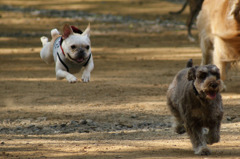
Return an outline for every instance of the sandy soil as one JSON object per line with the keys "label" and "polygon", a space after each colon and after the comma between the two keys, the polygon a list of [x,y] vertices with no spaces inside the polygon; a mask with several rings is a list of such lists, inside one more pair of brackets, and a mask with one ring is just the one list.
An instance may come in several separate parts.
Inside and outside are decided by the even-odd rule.
{"label": "sandy soil", "polygon": [[[175,134],[170,127],[171,123],[171,117],[166,105],[166,91],[175,74],[183,67],[188,59],[192,58],[195,64],[200,64],[201,56],[198,42],[192,43],[188,41],[184,24],[189,10],[182,15],[175,17],[168,15],[169,11],[180,9],[181,4],[167,1],[155,0],[144,1],[136,0],[113,0],[101,1],[69,0],[67,4],[62,0],[43,1],[39,0],[21,0],[15,1],[1,0],[0,25],[0,132],[0,158],[101,158],[105,159],[134,158],[143,159],[148,158],[206,158],[194,155],[187,134],[179,135]],[[57,81],[55,77],[54,66],[45,64],[39,57],[41,46],[39,38],[43,35],[48,36],[51,29],[56,28],[61,29],[65,23],[78,26],[84,30],[89,21],[91,25],[91,32],[92,50],[95,64],[95,68],[92,74],[90,83],[82,83],[70,84],[65,80]],[[207,158],[240,158],[240,74],[235,67],[229,73],[229,78],[226,82],[228,90],[222,93],[225,112],[221,130],[221,142],[211,145],[212,155]],[[64,127],[70,122],[88,121],[88,127],[82,131],[79,124],[71,131],[50,128],[57,131],[51,132],[49,126]],[[60,16],[52,16],[45,12],[53,9],[52,14],[65,10],[71,13],[68,17]],[[84,12],[85,18],[73,17],[76,9]],[[34,130],[30,128],[36,126],[47,131]],[[193,29],[193,33],[197,38],[197,30]],[[13,10],[9,5],[18,8]],[[81,73],[76,75],[80,79]]]}

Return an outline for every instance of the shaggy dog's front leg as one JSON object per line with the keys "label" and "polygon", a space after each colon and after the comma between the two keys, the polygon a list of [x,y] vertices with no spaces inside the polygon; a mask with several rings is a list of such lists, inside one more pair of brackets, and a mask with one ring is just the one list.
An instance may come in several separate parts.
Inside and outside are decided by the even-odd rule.
{"label": "shaggy dog's front leg", "polygon": [[187,123],[186,125],[187,133],[189,134],[191,142],[192,142],[193,148],[195,152],[195,154],[200,155],[209,155],[211,154],[210,150],[207,146],[207,145],[202,129],[203,128],[199,126],[198,123],[193,123],[193,122],[191,123]]}
{"label": "shaggy dog's front leg", "polygon": [[211,144],[219,142],[220,138],[220,123],[216,123],[218,124],[214,124],[216,125],[210,128],[209,127],[209,131],[206,137],[207,143],[207,144]]}

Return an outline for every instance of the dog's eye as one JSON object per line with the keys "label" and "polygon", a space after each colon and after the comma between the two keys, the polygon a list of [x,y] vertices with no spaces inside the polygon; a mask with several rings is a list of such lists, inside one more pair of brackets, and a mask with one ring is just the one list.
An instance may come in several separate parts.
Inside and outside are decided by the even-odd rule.
{"label": "dog's eye", "polygon": [[199,77],[201,79],[205,79],[207,77],[207,73],[204,73],[204,72],[200,74]]}
{"label": "dog's eye", "polygon": [[76,49],[76,47],[77,46],[73,45],[72,44],[71,49]]}
{"label": "dog's eye", "polygon": [[211,73],[215,76],[216,76],[217,79],[220,79],[220,74],[218,73]]}
{"label": "dog's eye", "polygon": [[85,48],[88,50],[90,47],[88,44]]}

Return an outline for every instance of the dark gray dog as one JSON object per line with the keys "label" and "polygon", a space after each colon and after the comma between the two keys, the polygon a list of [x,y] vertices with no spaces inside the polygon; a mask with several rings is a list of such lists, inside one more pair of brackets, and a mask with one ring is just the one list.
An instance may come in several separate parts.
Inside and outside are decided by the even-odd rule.
{"label": "dark gray dog", "polygon": [[222,100],[219,92],[221,91],[223,84],[220,77],[219,69],[214,65],[192,66],[192,60],[189,60],[186,68],[180,71],[175,77],[173,81],[170,85],[168,89],[167,96],[167,103],[169,107],[171,112],[174,116],[175,122],[174,128],[177,133],[181,134],[187,131],[188,134],[192,143],[195,154],[202,155],[208,155],[211,153],[209,147],[208,149],[207,144],[212,144],[220,141],[220,127],[223,114]]}
{"label": "dark gray dog", "polygon": [[188,33],[188,37],[190,41],[195,41],[194,37],[192,35],[191,30],[193,23],[197,16],[200,10],[201,10],[202,4],[204,0],[186,0],[184,4],[183,5],[183,6],[179,11],[175,12],[168,12],[173,15],[181,14],[189,3],[190,9],[190,13],[187,19],[186,26],[187,24]]}

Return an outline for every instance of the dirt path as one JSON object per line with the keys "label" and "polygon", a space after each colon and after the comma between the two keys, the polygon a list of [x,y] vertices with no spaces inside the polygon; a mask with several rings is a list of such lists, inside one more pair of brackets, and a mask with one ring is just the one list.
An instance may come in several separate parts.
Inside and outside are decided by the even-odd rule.
{"label": "dirt path", "polygon": [[[0,5],[0,107],[0,158],[83,158],[92,159],[101,158],[105,159],[134,158],[206,158],[193,155],[188,135],[178,135],[172,132],[171,125],[171,117],[166,105],[166,91],[174,75],[183,67],[189,58],[193,58],[195,64],[200,64],[201,55],[198,43],[189,43],[186,34],[185,22],[187,11],[178,17],[173,17],[168,15],[169,10],[177,10],[181,4],[168,1],[154,0],[145,1],[135,0],[94,1],[70,0],[67,5],[63,0],[55,0],[43,2],[39,0],[21,0],[17,1],[1,0]],[[56,28],[61,29],[63,24],[67,23],[78,26],[83,30],[89,22],[91,23],[91,32],[92,50],[95,64],[90,83],[82,83],[70,84],[65,80],[57,81],[55,77],[54,66],[45,64],[39,57],[41,46],[39,38],[43,35],[48,36],[51,29]],[[225,112],[221,132],[221,142],[210,146],[212,154],[209,158],[240,158],[240,82],[240,73],[234,69],[229,72],[230,79],[226,82],[228,89],[222,94]],[[197,38],[197,32],[194,28],[193,33]],[[76,77],[81,78],[81,72]]]}

